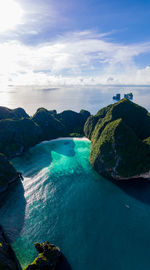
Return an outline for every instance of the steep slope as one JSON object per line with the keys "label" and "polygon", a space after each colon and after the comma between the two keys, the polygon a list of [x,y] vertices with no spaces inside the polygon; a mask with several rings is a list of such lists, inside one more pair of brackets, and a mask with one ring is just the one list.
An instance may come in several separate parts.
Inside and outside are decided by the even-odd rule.
{"label": "steep slope", "polygon": [[56,111],[49,111],[43,108],[39,108],[32,118],[32,121],[37,124],[40,128],[42,133],[42,140],[48,140],[56,138],[63,136],[64,136],[65,132],[65,128],[63,124],[57,118],[56,119],[57,115]]}
{"label": "steep slope", "polygon": [[84,127],[84,131],[86,135],[92,142],[92,149],[91,154],[90,161],[92,165],[100,174],[116,179],[123,179],[135,177],[149,177],[150,165],[150,116],[147,110],[130,101],[126,99],[124,99],[114,104],[100,110],[95,116],[91,116],[87,121]]}
{"label": "steep slope", "polygon": [[90,115],[89,111],[81,110],[80,113],[79,113],[69,110],[65,111],[63,111],[63,112],[56,115],[57,119],[64,125],[65,129],[65,136],[69,136],[72,133],[80,135],[84,135],[83,134],[84,125],[87,119]]}
{"label": "steep slope", "polygon": [[25,111],[25,110],[21,108],[11,109],[4,107],[0,106],[0,120],[5,119],[17,119],[15,120],[23,118],[29,118],[29,116]]}
{"label": "steep slope", "polygon": [[4,120],[0,120],[0,152],[5,154],[7,157],[11,158],[22,153],[28,149],[28,148],[33,146],[42,140],[42,134],[41,130],[38,125],[31,120],[29,119],[23,118],[25,119],[17,120],[9,120],[11,119]]}

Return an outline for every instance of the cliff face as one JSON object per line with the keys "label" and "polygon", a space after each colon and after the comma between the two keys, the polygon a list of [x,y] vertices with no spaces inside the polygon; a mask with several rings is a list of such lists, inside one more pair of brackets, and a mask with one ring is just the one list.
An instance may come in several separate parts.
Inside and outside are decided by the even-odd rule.
{"label": "cliff face", "polygon": [[135,178],[142,177],[149,178],[150,164],[150,115],[147,110],[130,101],[126,99],[119,101],[119,102],[102,109],[94,116],[89,117],[85,125],[84,130],[87,137],[91,139],[92,145],[92,149],[90,159],[91,164],[95,168],[98,173],[111,178],[116,179],[122,179]]}
{"label": "cliff face", "polygon": [[7,241],[3,231],[1,227],[0,228],[0,270],[19,270],[20,268],[16,261],[16,260],[13,250],[12,251],[11,247]]}

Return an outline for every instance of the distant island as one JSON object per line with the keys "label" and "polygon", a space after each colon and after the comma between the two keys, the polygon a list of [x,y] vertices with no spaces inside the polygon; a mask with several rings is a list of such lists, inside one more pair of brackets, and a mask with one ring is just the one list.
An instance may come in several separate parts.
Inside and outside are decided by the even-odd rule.
{"label": "distant island", "polygon": [[[131,91],[130,93],[124,94],[124,98],[131,100],[133,100],[133,95]],[[118,101],[120,101],[121,97],[121,95],[122,94],[118,93],[117,94],[113,96],[113,100]]]}

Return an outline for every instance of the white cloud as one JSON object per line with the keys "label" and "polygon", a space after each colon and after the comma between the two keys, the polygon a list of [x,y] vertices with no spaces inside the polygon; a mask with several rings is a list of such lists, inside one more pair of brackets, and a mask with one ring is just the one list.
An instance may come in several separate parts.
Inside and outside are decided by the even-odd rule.
{"label": "white cloud", "polygon": [[150,84],[150,67],[146,67],[142,69],[138,68],[135,63],[135,58],[141,54],[150,52],[150,43],[133,44],[127,45],[117,43],[108,39],[107,34],[98,34],[92,31],[85,31],[81,32],[69,33],[63,36],[60,36],[57,40],[37,46],[29,46],[21,44],[19,41],[13,41],[2,43],[0,45],[0,77],[1,84],[9,84],[10,80],[14,85],[49,84],[107,84]]}

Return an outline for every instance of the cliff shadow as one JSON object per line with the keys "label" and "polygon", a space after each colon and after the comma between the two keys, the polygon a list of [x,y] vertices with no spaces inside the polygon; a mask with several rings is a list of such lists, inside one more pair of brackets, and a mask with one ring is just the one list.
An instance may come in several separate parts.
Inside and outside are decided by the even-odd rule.
{"label": "cliff shadow", "polygon": [[65,139],[59,140],[57,141],[57,145],[55,142],[51,142],[50,147],[51,145],[51,151],[55,151],[57,153],[68,157],[72,157],[75,156],[75,149],[74,151],[75,145],[75,141],[74,143],[73,139],[70,139],[68,140],[64,138]]}
{"label": "cliff shadow", "polygon": [[72,269],[69,263],[64,255],[62,254],[60,261],[57,263],[55,270],[72,270]]}
{"label": "cliff shadow", "polygon": [[14,166],[17,170],[21,172],[24,177],[33,177],[37,174],[43,169],[47,167],[49,167],[52,162],[52,151],[53,151],[61,155],[72,157],[75,155],[75,144],[73,140],[68,140],[64,138],[63,140],[57,141],[57,144],[55,141],[51,141],[39,144],[39,145],[30,149],[21,156],[22,157],[17,157],[12,160]]}
{"label": "cliff shadow", "polygon": [[141,178],[140,179],[122,180],[118,181],[114,181],[112,182],[125,192],[129,195],[135,198],[143,203],[150,205],[150,180],[146,180]]}
{"label": "cliff shadow", "polygon": [[25,218],[25,214],[26,202],[24,195],[24,189],[23,185],[21,181],[17,181],[11,184],[10,183],[8,190],[3,193],[0,198],[0,224],[2,227],[7,238],[10,243],[14,242],[19,235],[23,227]]}

